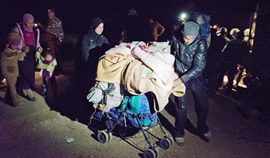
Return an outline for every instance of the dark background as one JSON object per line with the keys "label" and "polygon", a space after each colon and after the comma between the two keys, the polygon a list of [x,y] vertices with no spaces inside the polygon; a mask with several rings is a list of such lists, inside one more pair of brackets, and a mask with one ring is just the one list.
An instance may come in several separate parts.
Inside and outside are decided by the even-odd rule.
{"label": "dark background", "polygon": [[22,17],[25,13],[30,13],[35,17],[35,21],[39,21],[46,24],[47,18],[47,10],[50,6],[56,8],[57,15],[63,22],[65,32],[70,32],[79,33],[86,29],[93,17],[101,17],[105,22],[105,29],[104,34],[108,36],[119,33],[117,30],[121,30],[124,21],[130,8],[135,8],[143,19],[144,18],[151,16],[155,18],[163,25],[167,28],[170,28],[175,23],[180,12],[185,11],[189,13],[194,12],[199,12],[207,14],[211,16],[211,25],[218,23],[222,26],[226,26],[229,29],[235,27],[242,29],[249,27],[251,11],[252,13],[255,9],[256,5],[256,0],[178,0],[1,0],[0,5],[0,14],[1,28],[2,32],[7,31],[17,22],[21,21]]}
{"label": "dark background", "polygon": [[[261,43],[255,49],[258,56],[258,63],[262,63],[261,60],[268,60],[269,48],[264,46],[269,45],[270,40],[268,39],[270,30],[268,24],[270,20],[270,5],[269,0],[0,0],[0,42],[1,48],[4,48],[6,35],[15,24],[17,22],[21,22],[22,18],[25,13],[30,13],[35,17],[35,21],[46,24],[47,20],[47,9],[53,6],[56,10],[56,15],[62,20],[65,34],[81,34],[86,31],[91,22],[94,17],[99,17],[103,19],[105,25],[104,34],[112,45],[119,41],[122,29],[127,17],[127,14],[130,8],[135,8],[138,12],[142,20],[146,20],[149,16],[153,17],[161,23],[166,29],[166,30],[161,40],[165,40],[170,39],[172,27],[177,21],[180,12],[184,11],[188,13],[199,12],[210,15],[211,19],[211,25],[217,24],[227,27],[229,31],[232,28],[236,27],[243,30],[250,26],[250,17],[256,8],[256,4],[260,3],[258,21],[255,39],[255,44]],[[77,39],[73,38],[73,36],[69,36],[72,40],[76,42]],[[72,49],[70,48],[64,51],[69,51]],[[64,40],[67,40],[67,35]]]}

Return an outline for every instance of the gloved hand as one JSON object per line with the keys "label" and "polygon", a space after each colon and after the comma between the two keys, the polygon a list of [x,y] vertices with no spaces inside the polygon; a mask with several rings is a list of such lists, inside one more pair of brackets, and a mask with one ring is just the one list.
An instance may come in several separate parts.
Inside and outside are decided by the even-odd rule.
{"label": "gloved hand", "polygon": [[43,50],[42,46],[41,48],[40,46],[37,50],[38,53],[41,53]]}

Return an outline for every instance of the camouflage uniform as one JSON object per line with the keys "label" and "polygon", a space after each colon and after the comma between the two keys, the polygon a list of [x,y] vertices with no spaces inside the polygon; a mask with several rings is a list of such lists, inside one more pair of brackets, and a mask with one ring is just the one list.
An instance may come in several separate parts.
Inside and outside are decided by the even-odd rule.
{"label": "camouflage uniform", "polygon": [[62,71],[61,62],[60,56],[59,53],[58,47],[62,41],[62,40],[64,37],[63,26],[61,20],[59,18],[55,17],[53,20],[49,20],[48,24],[46,28],[46,34],[47,48],[49,48],[51,50],[52,54],[56,59],[59,64],[57,65],[56,69],[57,73],[61,71]]}
{"label": "camouflage uniform", "polygon": [[52,20],[49,20],[46,30],[47,34],[46,37],[48,49],[49,47],[54,54],[54,56],[56,52],[57,54],[57,47],[60,43],[64,37],[64,35],[62,23],[60,19],[56,17]]}

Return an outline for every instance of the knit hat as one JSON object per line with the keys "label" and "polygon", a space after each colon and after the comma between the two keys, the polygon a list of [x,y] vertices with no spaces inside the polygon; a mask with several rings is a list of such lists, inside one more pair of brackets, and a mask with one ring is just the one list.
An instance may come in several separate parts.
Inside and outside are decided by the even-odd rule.
{"label": "knit hat", "polygon": [[18,46],[20,43],[21,39],[19,33],[18,33],[14,31],[13,31],[9,33],[8,38],[8,44],[10,45],[14,45]]}
{"label": "knit hat", "polygon": [[98,18],[94,18],[91,24],[91,26],[94,30],[102,23],[104,23],[102,19]]}
{"label": "knit hat", "polygon": [[183,30],[182,31],[182,35],[186,38],[191,39],[195,39],[199,33],[199,30],[200,28],[198,24],[192,21],[189,21],[185,23],[184,26]]}

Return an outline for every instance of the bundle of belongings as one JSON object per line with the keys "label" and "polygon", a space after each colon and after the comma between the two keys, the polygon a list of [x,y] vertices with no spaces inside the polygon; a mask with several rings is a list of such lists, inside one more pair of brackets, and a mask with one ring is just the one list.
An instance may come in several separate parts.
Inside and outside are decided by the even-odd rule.
{"label": "bundle of belongings", "polygon": [[106,51],[104,56],[101,57],[98,64],[96,81],[97,81],[96,85],[92,88],[87,96],[87,100],[93,103],[94,107],[102,109],[104,112],[108,112],[112,108],[120,106],[123,100],[125,91],[132,95],[142,95],[151,92],[154,94],[153,103],[153,109],[157,112],[161,112],[169,101],[169,96],[172,94],[179,97],[184,95],[185,91],[185,85],[182,83],[178,85],[175,84],[176,79],[178,79],[178,75],[174,71],[173,65],[175,60],[174,56],[170,54],[170,47],[169,42],[152,42],[147,44],[143,42],[132,42],[130,43],[122,43]]}

